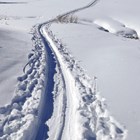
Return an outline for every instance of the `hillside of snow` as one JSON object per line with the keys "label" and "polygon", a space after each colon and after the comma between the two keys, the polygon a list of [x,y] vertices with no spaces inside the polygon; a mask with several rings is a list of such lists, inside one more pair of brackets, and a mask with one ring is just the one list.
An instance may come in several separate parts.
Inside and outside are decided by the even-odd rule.
{"label": "hillside of snow", "polygon": [[72,139],[77,140],[124,140],[140,139],[139,98],[140,85],[139,87],[140,78],[139,74],[140,68],[139,52],[140,54],[139,43],[140,31],[139,6],[140,2],[137,0],[132,1],[128,0],[105,0],[107,1],[99,0],[86,1],[82,0],[72,1],[57,0],[24,0],[10,1],[4,0],[0,2],[0,57],[1,61],[0,74],[0,91],[1,95],[0,102],[0,140],[42,140],[46,139],[53,140],[68,140]]}

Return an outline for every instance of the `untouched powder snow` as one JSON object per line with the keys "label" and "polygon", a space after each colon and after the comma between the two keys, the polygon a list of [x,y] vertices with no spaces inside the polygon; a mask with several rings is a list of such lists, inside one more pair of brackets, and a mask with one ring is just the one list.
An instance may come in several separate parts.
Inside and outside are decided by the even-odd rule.
{"label": "untouched powder snow", "polygon": [[31,39],[29,35],[27,33],[20,30],[14,29],[9,27],[8,29],[6,26],[1,26],[0,29],[0,69],[0,106],[2,106],[10,102],[15,90],[15,87],[17,83],[17,76],[21,75],[22,71],[22,69],[27,62],[27,56],[29,52],[30,52],[32,47],[31,43]]}

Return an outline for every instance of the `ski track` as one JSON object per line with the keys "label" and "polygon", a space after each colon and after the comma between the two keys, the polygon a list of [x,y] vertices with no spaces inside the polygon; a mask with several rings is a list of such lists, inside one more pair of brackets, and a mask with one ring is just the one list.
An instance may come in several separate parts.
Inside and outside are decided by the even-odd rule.
{"label": "ski track", "polygon": [[17,78],[18,82],[14,97],[10,103],[0,108],[0,140],[27,140],[25,139],[34,140],[42,140],[46,139],[53,140],[121,140],[125,139],[127,133],[126,129],[115,120],[110,114],[106,108],[106,105],[103,98],[101,98],[99,94],[95,89],[95,85],[93,80],[87,76],[83,69],[79,65],[77,61],[74,58],[68,51],[61,42],[61,41],[57,39],[49,29],[49,27],[53,22],[57,22],[62,18],[79,11],[83,10],[92,6],[99,1],[95,0],[90,3],[86,6],[77,9],[58,16],[56,18],[38,25],[34,26],[31,32],[33,35],[32,39],[34,48],[28,57],[29,61],[28,62],[23,69],[24,75]]}
{"label": "ski track", "polygon": [[[75,85],[74,87],[75,82],[73,78],[72,79],[71,75],[67,69],[65,65],[63,65],[62,61],[63,63],[63,61],[61,57],[58,53],[58,51],[54,48],[51,49],[54,51],[54,52],[58,61],[61,65],[60,66],[62,74],[63,72],[65,86],[66,90],[66,93],[65,93],[68,99],[66,99],[70,102],[66,103],[69,105],[67,105],[67,109],[68,109],[70,110],[65,112],[67,112],[66,114],[68,115],[65,115],[69,117],[67,118],[66,116],[66,120],[67,124],[64,125],[67,125],[63,128],[64,130],[63,130],[64,132],[62,133],[67,135],[68,136],[64,136],[66,138],[67,138],[73,135],[72,131],[71,133],[71,127],[70,126],[72,125],[69,125],[77,122],[72,122],[72,118],[71,118],[74,114],[75,116],[75,109],[73,109],[77,104],[78,103],[74,103],[71,105],[70,101],[74,99],[73,93],[74,95],[73,91],[75,91]],[[70,131],[68,134],[64,131],[68,131],[66,132]],[[53,43],[50,43],[50,46],[52,46],[51,44]],[[62,136],[61,136],[63,140],[63,134]],[[69,129],[67,130],[64,129]],[[73,96],[70,96],[71,95]]]}
{"label": "ski track", "polygon": [[51,118],[53,111],[53,96],[52,94],[54,86],[54,82],[53,77],[56,72],[55,70],[56,64],[55,65],[54,54],[53,56],[52,52],[49,47],[46,41],[40,33],[39,31],[38,33],[42,39],[43,43],[45,46],[45,50],[47,50],[46,53],[46,59],[47,57],[46,61],[47,65],[46,78],[47,76],[46,80],[45,89],[45,94],[42,96],[41,103],[42,101],[41,106],[39,111],[39,115],[38,117],[40,121],[39,127],[37,135],[35,139],[37,140],[42,139],[47,139],[48,137],[47,133],[49,130],[48,126],[44,123],[50,118]]}
{"label": "ski track", "polygon": [[[80,140],[85,139],[110,140],[112,139],[117,140],[125,139],[126,134],[126,130],[118,123],[113,118],[106,109],[106,107],[104,103],[104,99],[103,99],[94,91],[91,83],[92,83],[91,79],[85,74],[82,68],[78,65],[74,59],[67,50],[63,46],[60,41],[56,39],[56,38],[47,28],[43,27],[43,33],[47,40],[50,45],[49,45],[52,49],[52,50],[60,64],[61,70],[65,81],[66,87],[67,105],[65,119],[65,125],[63,128],[62,140],[65,139],[72,140],[70,139]],[[51,136],[50,134],[50,139],[52,139],[54,135],[54,133],[49,133],[53,135]]]}

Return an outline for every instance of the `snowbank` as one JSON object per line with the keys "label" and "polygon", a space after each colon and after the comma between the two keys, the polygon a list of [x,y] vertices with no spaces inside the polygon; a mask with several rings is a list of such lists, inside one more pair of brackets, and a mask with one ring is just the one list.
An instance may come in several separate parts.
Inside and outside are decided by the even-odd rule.
{"label": "snowbank", "polygon": [[94,23],[99,26],[99,29],[115,34],[121,36],[128,38],[134,39],[138,39],[138,35],[136,31],[127,27],[123,24],[118,21],[114,20],[111,18],[104,18],[106,17],[103,18],[95,19],[93,23]]}

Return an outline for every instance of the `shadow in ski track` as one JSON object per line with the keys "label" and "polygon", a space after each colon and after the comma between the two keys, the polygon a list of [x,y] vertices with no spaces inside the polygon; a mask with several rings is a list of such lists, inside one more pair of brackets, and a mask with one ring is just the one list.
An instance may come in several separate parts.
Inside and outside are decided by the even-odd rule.
{"label": "shadow in ski track", "polygon": [[54,103],[53,96],[53,92],[52,94],[54,87],[54,74],[56,73],[55,66],[56,68],[56,63],[54,57],[54,55],[53,55],[51,50],[47,42],[44,37],[40,34],[41,37],[45,46],[47,51],[46,50],[47,60],[47,70],[46,74],[47,80],[45,88],[45,93],[43,94],[45,94],[42,100],[44,104],[42,104],[42,108],[41,113],[39,119],[40,117],[40,124],[37,135],[36,136],[35,140],[40,140],[47,139],[48,137],[49,128],[45,123],[51,118],[53,111],[53,106],[54,108],[53,103]]}

